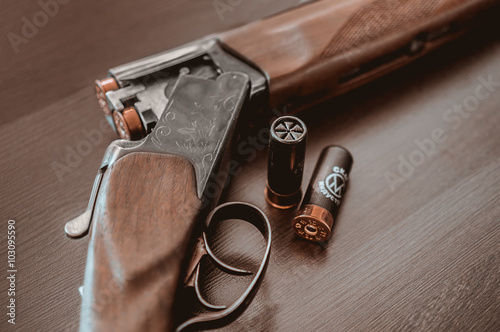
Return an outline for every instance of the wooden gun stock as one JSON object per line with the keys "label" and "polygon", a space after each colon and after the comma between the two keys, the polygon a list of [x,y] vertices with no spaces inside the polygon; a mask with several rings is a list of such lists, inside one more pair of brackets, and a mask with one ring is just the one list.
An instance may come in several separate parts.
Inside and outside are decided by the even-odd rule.
{"label": "wooden gun stock", "polygon": [[226,47],[254,64],[268,74],[269,82],[270,107],[280,107],[286,105],[299,110],[326,99],[345,92],[383,75],[412,61],[463,33],[474,22],[479,21],[479,14],[499,2],[494,0],[325,0],[302,6],[284,13],[222,34],[220,38]]}
{"label": "wooden gun stock", "polygon": [[201,202],[196,195],[195,176],[192,164],[184,158],[170,155],[134,153],[120,159],[106,171],[97,201],[87,262],[80,331],[168,331],[173,329],[173,306],[175,291],[180,280],[181,268],[194,223],[201,208]]}

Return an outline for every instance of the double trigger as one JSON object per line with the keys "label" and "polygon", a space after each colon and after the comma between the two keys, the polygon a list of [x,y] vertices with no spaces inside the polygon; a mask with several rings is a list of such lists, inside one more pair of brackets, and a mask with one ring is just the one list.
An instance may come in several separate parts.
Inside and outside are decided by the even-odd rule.
{"label": "double trigger", "polygon": [[[176,332],[180,332],[189,326],[200,323],[218,321],[231,315],[241,308],[248,304],[250,299],[257,289],[268,263],[271,246],[271,228],[270,223],[266,215],[258,208],[250,204],[241,202],[231,202],[220,205],[213,210],[207,218],[206,227],[208,230],[219,222],[226,220],[235,219],[242,220],[250,223],[256,227],[264,237],[266,241],[266,246],[265,253],[259,267],[258,271],[254,273],[228,265],[221,260],[215,255],[210,246],[205,232],[198,238],[194,252],[187,271],[187,276],[184,283],[186,288],[194,288],[195,293],[198,300],[208,311],[194,316],[188,319],[177,327]],[[234,303],[229,306],[212,304],[205,300],[202,295],[200,290],[199,283],[201,261],[204,256],[208,256],[217,268],[230,274],[243,275],[254,274],[252,281],[243,293]]]}

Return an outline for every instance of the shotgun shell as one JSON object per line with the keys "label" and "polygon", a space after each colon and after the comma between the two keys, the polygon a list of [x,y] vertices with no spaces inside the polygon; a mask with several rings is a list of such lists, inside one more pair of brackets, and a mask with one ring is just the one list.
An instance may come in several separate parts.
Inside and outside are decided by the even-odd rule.
{"label": "shotgun shell", "polygon": [[307,130],[305,124],[298,118],[291,116],[284,116],[275,120],[271,126],[269,146],[268,165],[268,176],[265,194],[268,203],[277,208],[281,209],[285,209],[293,207],[299,204],[302,194],[301,188],[306,146]]}
{"label": "shotgun shell", "polygon": [[106,92],[111,91],[118,90],[119,87],[115,79],[111,77],[100,80],[96,80],[95,83],[96,96],[98,100],[100,106],[105,114],[110,117],[112,112],[109,107],[106,98]]}
{"label": "shotgun shell", "polygon": [[139,140],[145,136],[145,131],[142,122],[138,113],[134,107],[128,107],[121,111],[113,111],[113,119],[116,126],[118,135],[123,139],[130,140]]}
{"label": "shotgun shell", "polygon": [[323,150],[317,163],[307,190],[297,216],[292,220],[292,226],[297,235],[308,240],[319,242],[329,239],[332,233],[332,228],[340,206],[342,198],[346,190],[348,175],[352,167],[353,159],[350,153],[345,149],[339,146],[328,146]]}

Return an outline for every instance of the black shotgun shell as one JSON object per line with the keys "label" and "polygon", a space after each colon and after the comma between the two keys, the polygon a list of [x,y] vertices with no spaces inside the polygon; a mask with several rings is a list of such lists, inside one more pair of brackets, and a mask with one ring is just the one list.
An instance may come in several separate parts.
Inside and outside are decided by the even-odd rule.
{"label": "black shotgun shell", "polygon": [[301,185],[304,165],[307,134],[307,129],[304,123],[296,117],[290,116],[284,116],[275,120],[271,126],[269,144],[268,167],[268,176],[265,196],[269,204],[280,209],[287,209],[298,205],[302,196]]}
{"label": "black shotgun shell", "polygon": [[334,222],[341,204],[342,198],[346,190],[348,177],[353,161],[351,154],[345,149],[339,146],[327,146],[321,153],[305,195],[297,215],[292,222],[292,226],[297,235],[309,240],[318,242],[328,240],[331,235]]}

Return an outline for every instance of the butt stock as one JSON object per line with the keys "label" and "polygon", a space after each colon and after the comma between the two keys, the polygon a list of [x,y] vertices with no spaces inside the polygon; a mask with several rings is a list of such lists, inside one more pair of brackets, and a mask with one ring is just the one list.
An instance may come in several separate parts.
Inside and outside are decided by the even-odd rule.
{"label": "butt stock", "polygon": [[195,174],[192,164],[183,157],[148,153],[133,153],[120,159],[106,171],[96,203],[90,241],[81,314],[80,331],[169,331],[174,329],[174,316],[173,309],[175,294],[181,275],[182,265],[189,242],[192,236],[193,227],[201,211],[201,202],[196,194]]}

